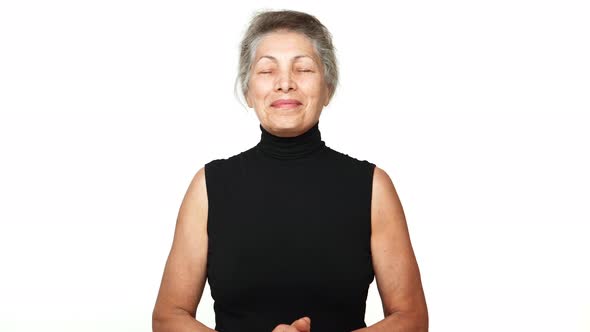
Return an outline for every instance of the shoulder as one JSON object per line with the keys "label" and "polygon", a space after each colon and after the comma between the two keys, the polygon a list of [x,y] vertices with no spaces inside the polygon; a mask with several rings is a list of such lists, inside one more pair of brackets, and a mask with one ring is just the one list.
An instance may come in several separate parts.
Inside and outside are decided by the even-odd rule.
{"label": "shoulder", "polygon": [[355,157],[346,153],[341,152],[328,147],[329,154],[331,159],[335,160],[343,165],[348,165],[353,168],[360,169],[367,171],[372,175],[373,169],[375,168],[375,164],[368,160]]}
{"label": "shoulder", "polygon": [[190,183],[186,193],[186,200],[195,204],[200,207],[206,207],[207,205],[206,175],[205,165],[197,170]]}
{"label": "shoulder", "polygon": [[231,155],[227,157],[224,157],[213,159],[206,163],[204,167],[208,170],[210,169],[214,171],[219,169],[226,169],[238,166],[244,161],[251,158],[255,154],[255,146],[248,149],[235,154]]}
{"label": "shoulder", "polygon": [[392,180],[387,172],[383,169],[373,164],[373,188],[381,193],[385,192],[396,191]]}
{"label": "shoulder", "polygon": [[253,149],[251,149],[226,157],[213,159],[205,163],[204,167],[208,193],[211,195],[210,198],[221,197],[235,185],[241,183],[246,173],[247,168],[252,166],[252,163],[249,163]]}
{"label": "shoulder", "polygon": [[394,184],[391,178],[387,172],[378,166],[375,165],[372,183],[372,201],[371,205],[373,225],[376,230],[380,229],[380,226],[389,223],[393,220],[401,227],[405,222],[405,218],[402,205]]}
{"label": "shoulder", "polygon": [[378,203],[392,203],[392,201],[398,199],[395,187],[391,178],[387,172],[383,169],[375,165],[373,172],[373,194]]}
{"label": "shoulder", "polygon": [[208,162],[204,164],[205,175],[208,180],[214,181],[217,179],[223,179],[231,176],[236,173],[242,167],[244,158],[244,152],[224,158],[213,159]]}

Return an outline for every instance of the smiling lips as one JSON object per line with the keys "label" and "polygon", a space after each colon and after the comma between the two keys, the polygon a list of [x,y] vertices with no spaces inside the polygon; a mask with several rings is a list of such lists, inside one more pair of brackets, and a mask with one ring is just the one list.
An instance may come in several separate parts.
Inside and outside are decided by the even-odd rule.
{"label": "smiling lips", "polygon": [[295,108],[302,104],[302,103],[297,100],[293,99],[281,99],[274,101],[271,105],[272,107],[279,108]]}

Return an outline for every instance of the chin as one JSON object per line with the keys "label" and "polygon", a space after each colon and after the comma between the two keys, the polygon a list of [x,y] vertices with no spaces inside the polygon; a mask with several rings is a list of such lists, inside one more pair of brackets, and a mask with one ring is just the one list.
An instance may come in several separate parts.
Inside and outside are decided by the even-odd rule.
{"label": "chin", "polygon": [[290,119],[274,119],[269,122],[269,126],[275,130],[280,131],[285,131],[285,133],[297,132],[298,131],[305,126],[303,118],[294,118]]}

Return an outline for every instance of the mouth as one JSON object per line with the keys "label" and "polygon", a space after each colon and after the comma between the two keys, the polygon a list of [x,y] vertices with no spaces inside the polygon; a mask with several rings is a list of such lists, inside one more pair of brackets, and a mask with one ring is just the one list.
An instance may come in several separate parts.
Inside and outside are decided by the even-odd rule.
{"label": "mouth", "polygon": [[302,105],[301,104],[293,103],[281,103],[283,104],[279,104],[271,105],[271,107],[279,109],[293,109],[298,107]]}
{"label": "mouth", "polygon": [[273,102],[270,106],[274,108],[285,109],[291,109],[296,108],[302,105],[302,103],[297,100],[293,99],[280,99],[282,100],[277,100]]}

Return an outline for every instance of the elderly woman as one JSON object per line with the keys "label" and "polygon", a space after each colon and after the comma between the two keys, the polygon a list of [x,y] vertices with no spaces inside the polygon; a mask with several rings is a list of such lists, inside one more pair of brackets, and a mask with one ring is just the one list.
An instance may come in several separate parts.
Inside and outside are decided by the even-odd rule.
{"label": "elderly woman", "polygon": [[[228,158],[212,160],[199,169],[189,186],[180,208],[173,241],[153,313],[153,331],[294,332],[312,331],[319,332],[370,331],[428,331],[428,315],[418,267],[412,248],[402,207],[391,180],[386,172],[371,163],[331,149],[321,138],[318,121],[323,107],[329,104],[337,86],[338,72],[330,33],[314,16],[296,11],[265,11],[254,16],[242,42],[238,79],[248,106],[254,109],[260,122],[260,141],[254,147]],[[369,327],[364,322],[368,288],[375,277],[386,318]],[[210,285],[216,317],[215,331],[194,319],[206,279]]]}

